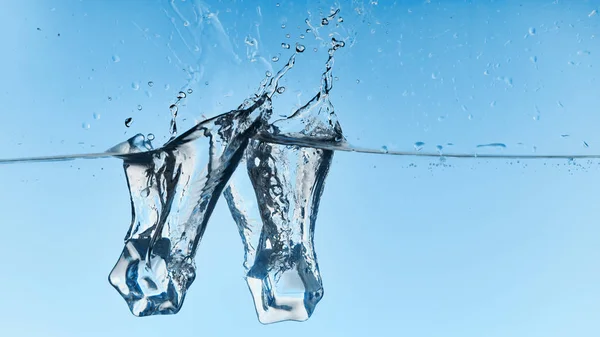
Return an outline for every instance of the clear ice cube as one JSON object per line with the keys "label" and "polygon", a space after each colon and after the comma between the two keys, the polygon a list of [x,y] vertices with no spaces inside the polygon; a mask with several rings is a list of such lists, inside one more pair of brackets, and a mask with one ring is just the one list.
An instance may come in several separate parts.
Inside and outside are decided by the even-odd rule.
{"label": "clear ice cube", "polygon": [[123,156],[124,166],[131,197],[133,220],[125,239],[125,246],[119,259],[109,276],[109,281],[127,302],[132,313],[137,316],[177,313],[181,307],[187,290],[195,277],[194,256],[216,202],[231,175],[239,163],[250,138],[271,114],[270,96],[264,95],[252,104],[205,121],[156,150]]}
{"label": "clear ice cube", "polygon": [[314,246],[314,233],[319,204],[325,181],[333,156],[333,151],[293,145],[275,144],[293,141],[301,143],[320,142],[339,142],[343,140],[341,128],[328,97],[331,84],[332,48],[323,79],[320,92],[312,99],[288,118],[277,121],[261,133],[261,139],[252,139],[245,153],[247,173],[239,169],[224,194],[241,236],[245,251],[244,265],[246,272],[246,281],[252,295],[259,321],[265,324],[288,320],[305,321],[311,316],[323,295],[323,287]]}

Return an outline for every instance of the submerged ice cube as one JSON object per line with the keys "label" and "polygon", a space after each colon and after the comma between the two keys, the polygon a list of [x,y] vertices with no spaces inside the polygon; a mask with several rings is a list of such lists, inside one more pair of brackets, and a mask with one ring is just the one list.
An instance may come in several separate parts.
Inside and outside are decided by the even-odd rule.
{"label": "submerged ice cube", "polygon": [[[288,118],[277,121],[261,133],[261,140],[251,140],[245,154],[247,174],[239,169],[224,194],[241,236],[245,251],[246,280],[252,295],[259,321],[264,324],[288,320],[304,321],[310,317],[323,295],[323,287],[314,247],[314,232],[319,205],[325,181],[333,156],[334,151],[293,145],[275,144],[293,140],[300,143],[321,142],[340,142],[343,138],[341,128],[328,97],[331,86],[331,67],[333,63],[333,52],[332,48],[323,79],[320,92],[312,99]],[[249,195],[241,195],[246,191],[255,191]]]}
{"label": "submerged ice cube", "polygon": [[138,317],[156,314],[173,314],[180,310],[186,291],[195,278],[194,254],[217,200],[239,162],[250,138],[270,114],[270,98],[265,95],[248,107],[230,112],[205,121],[158,149],[124,156],[124,167],[131,196],[133,219],[125,240],[125,247],[118,261],[109,276],[109,281],[126,300],[132,313]]}

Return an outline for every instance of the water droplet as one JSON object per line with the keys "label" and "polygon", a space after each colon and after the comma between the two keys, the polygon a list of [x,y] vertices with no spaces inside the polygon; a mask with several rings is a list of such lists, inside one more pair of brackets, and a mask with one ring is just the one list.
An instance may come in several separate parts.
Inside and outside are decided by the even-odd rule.
{"label": "water droplet", "polygon": [[284,25],[283,23],[281,26],[282,29],[285,29],[286,27],[285,23]]}
{"label": "water droplet", "polygon": [[281,47],[285,49],[289,49],[290,47],[290,45],[286,43],[283,43],[282,42]]}
{"label": "water droplet", "polygon": [[381,152],[386,153],[388,153],[389,152],[388,147],[384,145],[384,146],[381,147]]}
{"label": "water droplet", "polygon": [[153,87],[154,83],[153,81],[150,81],[147,83],[149,87]]}
{"label": "water droplet", "polygon": [[82,123],[82,128],[85,129],[90,129],[90,127],[91,127],[89,123]]}
{"label": "water droplet", "polygon": [[416,151],[420,151],[423,147],[426,144],[423,142],[419,141],[414,143],[414,147]]}
{"label": "water droplet", "polygon": [[205,85],[207,85],[208,87],[209,83],[208,80],[207,82],[206,80]]}
{"label": "water droplet", "polygon": [[125,119],[125,123],[124,121],[126,127],[130,127],[130,126],[132,123],[133,119],[130,117],[129,117]]}
{"label": "water droplet", "polygon": [[116,63],[120,62],[120,57],[117,55],[113,55],[112,58],[113,62]]}
{"label": "water droplet", "polygon": [[443,149],[443,146],[441,145],[437,145],[436,148],[438,151],[439,152],[441,153]]}
{"label": "water droplet", "polygon": [[280,7],[280,3],[276,3],[276,7]]}
{"label": "water droplet", "polygon": [[181,99],[186,98],[186,93],[182,91],[180,91],[177,96],[178,99]]}
{"label": "water droplet", "polygon": [[279,57],[277,56],[273,56],[272,59],[273,62],[277,62],[279,59]]}
{"label": "water droplet", "polygon": [[531,37],[532,36],[536,34],[536,29],[534,27],[530,27],[528,31],[528,33]]}
{"label": "water droplet", "polygon": [[131,86],[133,90],[139,90],[139,83],[135,82],[132,82]]}
{"label": "water droplet", "polygon": [[312,31],[312,29],[308,28],[307,28],[305,32],[307,33],[311,33]]}
{"label": "water droplet", "polygon": [[291,36],[289,33],[285,35],[287,37],[285,38],[290,38]]}
{"label": "water droplet", "polygon": [[301,53],[305,51],[305,46],[301,44],[296,44],[296,51],[299,53]]}
{"label": "water droplet", "polygon": [[537,62],[537,58],[536,56],[532,56],[531,55],[530,60],[532,63],[536,63]]}
{"label": "water droplet", "polygon": [[323,18],[321,22],[321,25],[327,25],[329,24],[329,20],[327,18]]}
{"label": "water droplet", "polygon": [[193,93],[193,89],[189,88],[187,91],[188,94],[192,94]]}
{"label": "water droplet", "polygon": [[299,37],[300,39],[304,39],[305,37],[305,35],[304,34],[300,34]]}
{"label": "water droplet", "polygon": [[183,22],[183,25],[186,27],[188,27],[190,23],[189,24],[189,20],[188,22],[187,20]]}
{"label": "water droplet", "polygon": [[591,11],[588,15],[588,17],[592,17],[597,14],[597,10],[595,9]]}
{"label": "water droplet", "polygon": [[93,113],[93,117],[95,120],[99,120],[101,117],[100,113]]}
{"label": "water droplet", "polygon": [[178,108],[176,104],[171,104],[169,108],[173,117],[176,117],[178,112]]}
{"label": "water droplet", "polygon": [[338,23],[342,23],[344,21],[343,17],[339,17],[338,19]]}
{"label": "water droplet", "polygon": [[150,133],[147,135],[147,139],[150,141],[154,140],[155,139],[155,135],[151,133]]}
{"label": "water droplet", "polygon": [[487,76],[488,74],[489,76],[489,71],[487,70],[485,70],[483,74]]}
{"label": "water droplet", "polygon": [[277,90],[278,93],[281,94],[285,92],[286,88],[284,87],[278,87]]}
{"label": "water droplet", "polygon": [[272,73],[270,71],[266,71],[265,75],[268,77],[271,77],[272,75]]}

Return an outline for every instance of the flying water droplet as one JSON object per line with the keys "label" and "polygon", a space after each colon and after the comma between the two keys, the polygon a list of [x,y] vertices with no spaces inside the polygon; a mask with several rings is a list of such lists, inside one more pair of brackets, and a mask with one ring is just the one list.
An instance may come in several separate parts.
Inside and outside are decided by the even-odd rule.
{"label": "flying water droplet", "polygon": [[139,83],[135,82],[132,82],[131,86],[133,90],[137,90],[135,91],[139,90]]}
{"label": "flying water droplet", "polygon": [[178,99],[181,99],[186,98],[186,93],[182,91],[180,91],[177,96]]}
{"label": "flying water droplet", "polygon": [[598,11],[595,9],[591,11],[588,15],[589,18],[590,16],[590,18],[597,14]]}
{"label": "flying water droplet", "polygon": [[291,46],[287,43],[283,43],[282,42],[281,47],[285,49],[289,49],[290,47]]}
{"label": "flying water droplet", "polygon": [[296,51],[299,53],[301,53],[305,51],[305,46],[301,44],[298,44],[297,42],[296,47]]}
{"label": "flying water droplet", "polygon": [[536,29],[534,27],[530,27],[528,31],[528,33],[531,37],[532,36],[536,34]]}
{"label": "flying water droplet", "polygon": [[130,127],[130,126],[132,123],[133,119],[130,117],[129,117],[125,119],[125,123],[124,121],[126,127]]}
{"label": "flying water droplet", "polygon": [[178,112],[178,106],[175,104],[171,104],[169,108],[171,113],[173,117],[176,117]]}
{"label": "flying water droplet", "polygon": [[101,117],[100,113],[93,113],[93,117],[95,120],[99,120]]}
{"label": "flying water droplet", "polygon": [[82,128],[85,129],[90,129],[90,127],[91,127],[89,123],[84,123],[86,122],[82,123]]}
{"label": "flying water droplet", "polygon": [[535,64],[536,62],[537,64],[537,56],[531,56],[530,59],[531,62]]}
{"label": "flying water droplet", "polygon": [[113,55],[112,58],[113,62],[116,63],[120,62],[120,57],[117,55]]}

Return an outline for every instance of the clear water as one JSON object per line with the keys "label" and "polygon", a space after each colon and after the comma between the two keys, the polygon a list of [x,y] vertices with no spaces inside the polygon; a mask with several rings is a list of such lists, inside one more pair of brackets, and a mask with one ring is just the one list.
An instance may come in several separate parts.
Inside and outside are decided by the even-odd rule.
{"label": "clear water", "polygon": [[[343,1],[339,12],[325,4],[274,3],[222,2],[211,4],[189,0],[157,6],[159,16],[138,6],[98,16],[102,6],[81,2],[80,10],[63,5],[11,14],[5,21],[22,28],[18,44],[5,32],[4,71],[11,84],[3,87],[5,110],[18,113],[3,114],[3,162],[0,180],[5,264],[0,287],[8,290],[0,310],[7,333],[15,335],[157,335],[172,334],[375,335],[517,336],[597,336],[598,292],[597,193],[594,182],[598,171],[595,109],[597,101],[597,3],[505,4],[385,3],[381,1]],[[336,55],[332,90],[326,100],[315,95],[325,88],[318,83],[332,36],[347,43]],[[267,88],[271,78],[295,50],[297,61],[275,87]],[[114,266],[110,279],[135,315],[179,314],[145,319],[133,317],[105,277]],[[61,24],[40,20],[36,12],[65,13]],[[253,309],[262,323],[312,318],[301,324],[257,325]],[[264,86],[239,107],[266,72]],[[326,123],[334,105],[341,127]],[[271,97],[261,101],[259,94],[275,89]],[[88,43],[77,36],[101,36]],[[56,57],[72,62],[64,70]],[[79,153],[75,155],[37,156],[50,153]],[[116,140],[130,138],[103,153]]]}

